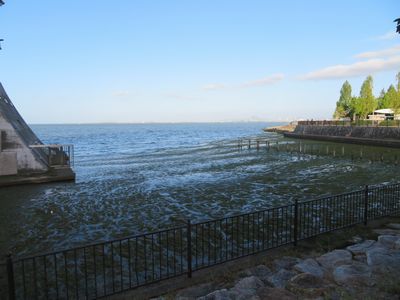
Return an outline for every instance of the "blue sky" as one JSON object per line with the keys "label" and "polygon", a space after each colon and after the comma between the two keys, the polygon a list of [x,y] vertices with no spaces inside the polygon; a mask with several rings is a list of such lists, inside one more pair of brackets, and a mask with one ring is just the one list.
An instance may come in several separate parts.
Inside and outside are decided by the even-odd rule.
{"label": "blue sky", "polygon": [[347,78],[352,85],[354,94],[358,94],[361,83],[368,74],[374,75],[375,95],[395,81],[395,75],[400,69],[400,35],[396,35],[393,20],[400,17],[400,5],[398,1],[339,0],[331,1],[226,1],[222,0],[186,1],[121,0],[117,1],[53,1],[7,1],[0,9],[0,37],[5,39],[0,55],[0,79],[17,108],[29,123],[158,122],[256,121],[284,121],[301,118],[330,118],[342,84]]}

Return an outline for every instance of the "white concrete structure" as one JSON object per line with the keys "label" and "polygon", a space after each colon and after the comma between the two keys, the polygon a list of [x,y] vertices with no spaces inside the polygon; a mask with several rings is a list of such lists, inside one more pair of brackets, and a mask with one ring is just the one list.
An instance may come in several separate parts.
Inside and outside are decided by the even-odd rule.
{"label": "white concrete structure", "polygon": [[19,173],[29,173],[46,172],[49,168],[49,167],[46,161],[46,154],[44,151],[36,149],[32,149],[28,146],[36,144],[42,144],[41,142],[22,118],[7,95],[3,87],[0,82],[0,176],[9,175],[15,175]]}

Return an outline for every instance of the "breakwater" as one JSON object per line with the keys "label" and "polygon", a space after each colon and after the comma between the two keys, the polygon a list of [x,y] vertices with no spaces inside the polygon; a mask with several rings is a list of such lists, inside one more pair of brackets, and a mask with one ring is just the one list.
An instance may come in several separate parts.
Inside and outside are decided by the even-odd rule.
{"label": "breakwater", "polygon": [[361,146],[345,147],[344,145],[335,143],[307,142],[284,141],[256,139],[249,139],[247,140],[239,140],[237,146],[239,151],[254,149],[258,151],[286,152],[290,155],[295,156],[298,160],[302,156],[310,155],[318,157],[327,156],[335,157],[343,159],[351,160],[352,162],[364,160],[371,164],[372,163],[384,163],[398,165],[400,161],[400,152],[396,149],[384,149],[378,148]]}
{"label": "breakwater", "polygon": [[292,133],[283,133],[286,137],[328,141],[348,143],[380,146],[400,148],[400,127],[381,127],[359,126],[312,125],[298,125]]}

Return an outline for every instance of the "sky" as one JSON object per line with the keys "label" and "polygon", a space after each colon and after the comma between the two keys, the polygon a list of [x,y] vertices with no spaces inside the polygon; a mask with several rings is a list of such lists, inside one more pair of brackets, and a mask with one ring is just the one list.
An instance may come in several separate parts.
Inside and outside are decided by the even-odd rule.
{"label": "sky", "polygon": [[374,76],[374,93],[379,96],[380,90],[395,82],[396,73],[400,70],[400,35],[395,33],[394,19],[400,17],[400,4],[399,0],[271,1],[204,0],[200,1],[122,0],[117,1],[93,0],[56,1],[52,0],[32,1],[5,0],[5,5],[0,8],[0,38],[4,39],[0,53],[0,80],[14,104],[28,123],[182,122],[275,121],[331,118],[343,81],[348,80],[353,88],[353,94],[357,95],[363,80],[368,75]]}

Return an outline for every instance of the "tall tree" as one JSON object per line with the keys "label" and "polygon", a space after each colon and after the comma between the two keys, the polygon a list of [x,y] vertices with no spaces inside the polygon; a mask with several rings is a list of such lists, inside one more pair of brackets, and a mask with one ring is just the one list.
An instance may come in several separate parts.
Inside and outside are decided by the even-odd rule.
{"label": "tall tree", "polygon": [[363,83],[361,87],[360,94],[360,96],[357,102],[356,113],[360,118],[362,118],[366,119],[369,113],[371,113],[376,109],[377,105],[376,99],[375,98],[373,94],[373,80],[372,76],[368,76]]}
{"label": "tall tree", "polygon": [[379,106],[376,106],[380,109],[384,108],[384,103],[383,103],[386,92],[385,89],[382,89],[378,98],[377,99],[377,105]]}
{"label": "tall tree", "polygon": [[334,118],[338,118],[349,117],[350,105],[351,100],[352,96],[351,97],[352,90],[351,86],[347,80],[343,83],[340,93],[340,97],[336,104],[336,109],[334,114]]}
{"label": "tall tree", "polygon": [[397,92],[400,93],[400,72],[398,72],[396,76],[397,82]]}
{"label": "tall tree", "polygon": [[390,85],[390,86],[384,97],[382,101],[382,108],[388,108],[396,110],[395,109],[395,108],[397,100],[397,92],[394,86],[392,85]]}
{"label": "tall tree", "polygon": [[351,97],[349,108],[349,111],[348,116],[352,121],[356,119],[357,115],[357,111],[356,110],[358,102],[359,97]]}

